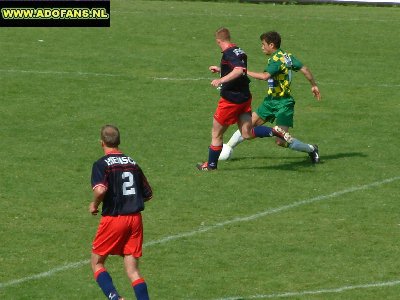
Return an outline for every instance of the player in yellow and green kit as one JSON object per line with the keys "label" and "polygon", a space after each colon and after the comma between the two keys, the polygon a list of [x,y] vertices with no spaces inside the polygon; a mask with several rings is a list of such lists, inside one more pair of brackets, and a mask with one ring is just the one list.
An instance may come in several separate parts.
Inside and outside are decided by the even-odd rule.
{"label": "player in yellow and green kit", "polygon": [[[279,146],[286,147],[296,151],[307,152],[313,163],[319,163],[319,157],[318,146],[304,143],[299,140],[292,137],[288,131],[290,127],[293,127],[293,121],[295,101],[291,95],[290,87],[293,73],[299,71],[308,79],[311,85],[311,90],[315,98],[319,101],[321,96],[317,85],[310,70],[291,54],[286,52],[280,48],[281,40],[280,34],[274,31],[270,31],[262,34],[260,37],[262,44],[262,49],[265,54],[269,56],[268,63],[263,73],[259,73],[248,71],[247,74],[256,79],[268,81],[268,90],[263,102],[252,114],[252,123],[254,127],[254,132],[256,137],[269,137],[270,133],[261,125],[267,122],[277,122],[273,130],[282,133],[283,138],[276,137],[276,142]],[[233,148],[243,141],[239,131],[236,131],[225,146],[231,154]]]}

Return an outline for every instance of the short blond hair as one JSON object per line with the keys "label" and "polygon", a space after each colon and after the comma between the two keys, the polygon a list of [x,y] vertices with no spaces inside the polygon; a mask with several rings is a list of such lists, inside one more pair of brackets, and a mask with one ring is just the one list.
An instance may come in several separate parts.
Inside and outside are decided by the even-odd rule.
{"label": "short blond hair", "polygon": [[107,147],[113,148],[117,148],[119,146],[120,142],[120,134],[119,130],[116,126],[112,125],[106,125],[101,128],[101,133],[100,135],[101,139]]}
{"label": "short blond hair", "polygon": [[217,29],[215,33],[215,37],[223,41],[230,41],[231,39],[230,30],[224,27],[220,27],[222,28]]}

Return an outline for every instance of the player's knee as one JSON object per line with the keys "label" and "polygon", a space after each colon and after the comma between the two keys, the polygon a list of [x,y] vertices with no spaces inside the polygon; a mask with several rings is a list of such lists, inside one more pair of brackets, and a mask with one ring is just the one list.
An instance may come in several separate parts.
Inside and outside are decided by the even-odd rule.
{"label": "player's knee", "polygon": [[246,140],[253,139],[254,137],[253,129],[250,127],[246,128],[244,128],[241,132],[241,134],[242,138]]}
{"label": "player's knee", "polygon": [[281,147],[287,148],[288,147],[288,143],[285,141],[279,138],[276,139],[276,144]]}
{"label": "player's knee", "polygon": [[254,136],[250,133],[244,133],[243,131],[242,135],[243,139],[248,140],[254,138]]}

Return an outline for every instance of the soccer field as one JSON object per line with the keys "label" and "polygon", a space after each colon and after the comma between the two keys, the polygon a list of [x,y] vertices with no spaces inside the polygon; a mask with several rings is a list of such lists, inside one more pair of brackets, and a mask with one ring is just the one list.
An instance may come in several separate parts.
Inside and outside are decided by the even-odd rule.
{"label": "soccer field", "polygon": [[[233,3],[111,0],[111,28],[0,28],[1,141],[0,230],[0,299],[105,299],[93,278],[89,263],[91,244],[100,218],[89,215],[88,206],[91,199],[90,176],[92,163],[103,154],[98,140],[100,127],[108,122],[120,127],[122,138],[121,149],[140,164],[154,190],[154,197],[143,212],[145,239],[141,270],[147,282],[151,299],[166,300],[313,299],[399,299],[400,289],[399,235],[400,231],[400,159],[399,118],[400,78],[397,59],[400,41],[400,8],[321,5],[286,5]],[[229,27],[233,38],[249,55],[249,69],[262,72],[267,59],[262,52],[259,37],[262,32],[276,29],[283,36],[282,48],[295,54],[315,74],[323,99],[318,103],[312,96],[309,83],[300,73],[295,75],[292,89],[296,102],[295,124],[292,133],[298,139],[319,145],[321,164],[312,165],[307,155],[277,147],[272,139],[258,139],[244,143],[234,150],[233,160],[220,162],[218,172],[199,172],[194,164],[207,159],[212,119],[219,95],[209,82],[216,76],[209,73],[208,66],[219,64],[221,53],[214,40],[214,31],[221,26]],[[135,299],[119,257],[113,257],[106,263],[116,286],[125,299]],[[252,80],[253,109],[261,103],[266,91],[266,83]],[[236,128],[231,127],[224,138],[226,142]]]}

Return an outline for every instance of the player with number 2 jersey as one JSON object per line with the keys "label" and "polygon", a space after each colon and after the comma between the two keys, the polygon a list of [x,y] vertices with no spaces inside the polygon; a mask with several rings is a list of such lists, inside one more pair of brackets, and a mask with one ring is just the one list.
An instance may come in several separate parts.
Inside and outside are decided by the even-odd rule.
{"label": "player with number 2 jersey", "polygon": [[94,163],[92,170],[92,188],[94,189],[99,186],[104,186],[107,190],[103,200],[102,213],[103,216],[109,216],[126,215],[141,212],[144,208],[144,201],[151,199],[151,189],[139,165],[131,158],[119,151],[111,151]]}
{"label": "player with number 2 jersey", "polygon": [[148,300],[147,285],[139,273],[138,260],[142,255],[143,229],[141,212],[144,208],[144,202],[152,198],[152,190],[141,168],[132,158],[124,154],[119,150],[120,136],[118,128],[112,125],[105,125],[101,131],[101,144],[105,155],[93,163],[91,181],[94,197],[89,206],[89,212],[95,216],[98,212],[98,206],[102,203],[101,219],[92,246],[92,256],[91,260],[92,268],[95,278],[106,297],[110,299],[122,299],[113,285],[112,280],[104,265],[108,255],[119,255],[124,257],[124,263],[127,274],[130,278],[137,300]]}
{"label": "player with number 2 jersey", "polygon": [[[93,164],[91,181],[93,190],[101,186],[106,189],[102,204],[102,219],[100,223],[99,231],[93,244],[93,251],[99,254],[103,254],[107,253],[115,255],[134,254],[135,257],[141,257],[142,231],[142,225],[140,212],[144,209],[144,202],[148,200],[152,197],[152,190],[143,172],[137,163],[131,158],[118,150],[111,150],[104,156]],[[138,224],[134,226],[140,229],[136,234],[141,238],[136,241],[137,245],[122,245],[122,240],[126,238],[124,234],[113,234],[107,231],[110,227],[107,221],[118,222],[126,222],[124,221],[131,220]],[[117,216],[127,216],[124,218],[111,218]],[[128,253],[132,251],[135,253]]]}

